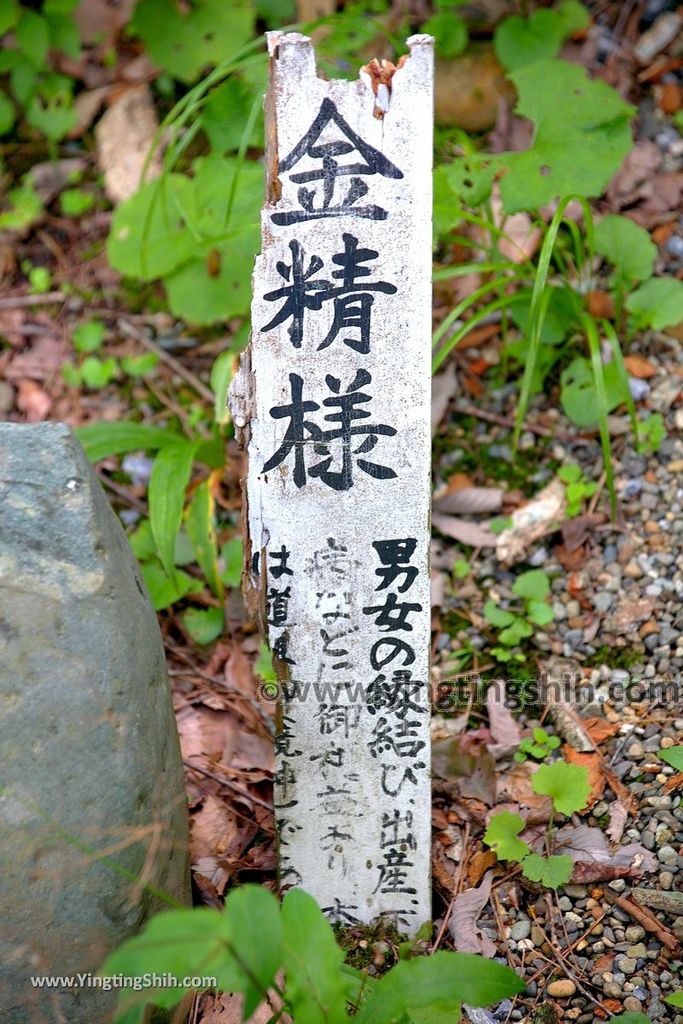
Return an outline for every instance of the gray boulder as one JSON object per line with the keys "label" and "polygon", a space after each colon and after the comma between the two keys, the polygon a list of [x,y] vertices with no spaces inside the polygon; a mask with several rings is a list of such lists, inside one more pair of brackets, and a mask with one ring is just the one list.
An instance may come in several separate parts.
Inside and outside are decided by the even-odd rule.
{"label": "gray boulder", "polygon": [[155,890],[182,904],[189,901],[188,826],[181,760],[159,627],[129,544],[77,440],[67,427],[55,424],[26,425],[0,424],[0,1012],[6,1024],[106,1024],[117,997],[99,987],[36,988],[30,976],[95,974],[107,954],[164,905]]}

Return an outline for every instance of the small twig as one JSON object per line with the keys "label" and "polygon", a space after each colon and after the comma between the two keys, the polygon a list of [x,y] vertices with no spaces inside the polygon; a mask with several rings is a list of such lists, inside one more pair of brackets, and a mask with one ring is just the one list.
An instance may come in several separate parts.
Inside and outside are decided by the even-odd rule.
{"label": "small twig", "polygon": [[143,347],[157,355],[159,359],[165,363],[187,382],[199,395],[212,404],[216,401],[213,392],[193,373],[140,330],[124,318],[118,318],[117,325],[121,332],[139,342]]}
{"label": "small twig", "polygon": [[[511,418],[472,406],[458,403],[454,408],[454,412],[463,415],[470,416],[511,429],[515,427],[515,421]],[[541,436],[550,438],[573,444],[593,445],[592,439],[585,438],[533,424],[525,422],[524,429]]]}
{"label": "small twig", "polygon": [[148,509],[146,504],[136,497],[128,492],[123,486],[110,479],[106,474],[97,468],[97,476],[105,488],[109,490],[127,504],[144,515],[148,515]]}
{"label": "small twig", "polygon": [[29,307],[36,305],[45,305],[64,301],[70,296],[60,291],[46,292],[41,294],[29,295],[24,294],[0,299],[0,310]]}

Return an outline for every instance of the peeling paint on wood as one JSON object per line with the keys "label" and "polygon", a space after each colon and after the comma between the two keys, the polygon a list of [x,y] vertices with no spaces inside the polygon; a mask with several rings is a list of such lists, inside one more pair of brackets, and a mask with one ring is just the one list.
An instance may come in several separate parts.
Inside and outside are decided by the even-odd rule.
{"label": "peeling paint on wood", "polygon": [[262,215],[262,252],[255,264],[251,344],[230,393],[234,423],[249,452],[247,491],[247,592],[251,609],[260,610],[280,679],[276,793],[282,885],[300,885],[316,897],[330,918],[347,924],[389,915],[401,930],[414,934],[430,916],[429,585],[431,242],[432,40],[424,35],[408,39],[409,55],[395,67],[371,61],[355,82],[325,81],[317,76],[312,43],[302,35],[270,33],[271,77],[266,106],[266,202]]}

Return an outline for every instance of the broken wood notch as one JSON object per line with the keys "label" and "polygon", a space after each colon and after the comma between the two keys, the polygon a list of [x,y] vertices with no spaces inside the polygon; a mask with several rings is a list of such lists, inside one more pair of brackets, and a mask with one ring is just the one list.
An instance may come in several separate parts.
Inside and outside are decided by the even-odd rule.
{"label": "broken wood notch", "polygon": [[266,105],[266,201],[262,214],[262,252],[255,264],[251,343],[230,392],[236,432],[249,451],[245,536],[247,604],[265,626],[279,680],[276,800],[282,885],[300,885],[314,895],[331,919],[350,925],[388,915],[401,931],[415,934],[430,917],[429,603],[431,244],[431,188],[433,41],[424,35],[408,39],[409,54],[395,65],[371,61],[355,82],[325,81],[317,75],[312,42],[300,34],[269,33],[270,82]]}

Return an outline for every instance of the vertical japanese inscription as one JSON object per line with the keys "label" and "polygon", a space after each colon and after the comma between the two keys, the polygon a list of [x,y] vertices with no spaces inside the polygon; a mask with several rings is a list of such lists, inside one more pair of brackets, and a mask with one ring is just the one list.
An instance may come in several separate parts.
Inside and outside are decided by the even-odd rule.
{"label": "vertical japanese inscription", "polygon": [[432,40],[422,35],[408,40],[409,54],[393,76],[388,112],[379,120],[370,80],[325,82],[317,77],[312,44],[303,35],[270,33],[271,81],[268,108],[270,196],[262,215],[263,254],[256,261],[250,352],[234,385],[231,400],[236,426],[248,428],[248,521],[252,587],[260,592],[265,627],[281,674],[282,723],[277,742],[276,802],[282,883],[301,885],[315,896],[331,918],[347,924],[391,915],[401,930],[413,933],[431,916],[429,892],[430,822],[428,661],[429,644],[430,344]]}

